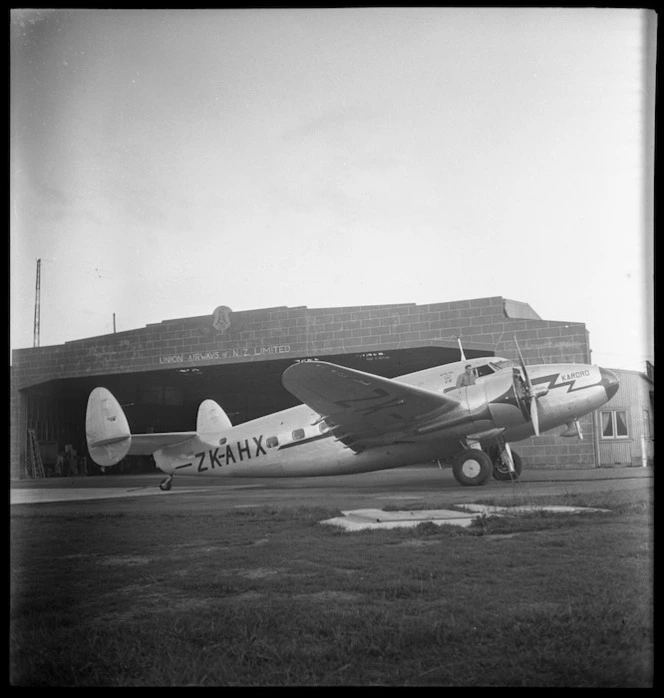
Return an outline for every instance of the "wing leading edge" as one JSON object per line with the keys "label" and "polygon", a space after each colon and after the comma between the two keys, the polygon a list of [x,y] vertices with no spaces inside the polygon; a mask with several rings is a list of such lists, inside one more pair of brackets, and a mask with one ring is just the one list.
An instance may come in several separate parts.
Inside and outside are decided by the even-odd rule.
{"label": "wing leading edge", "polygon": [[452,397],[371,374],[321,361],[311,361],[292,365],[282,374],[282,383],[288,391],[322,416],[337,438],[356,451],[372,446],[391,443],[409,436],[419,426],[455,409],[461,403]]}

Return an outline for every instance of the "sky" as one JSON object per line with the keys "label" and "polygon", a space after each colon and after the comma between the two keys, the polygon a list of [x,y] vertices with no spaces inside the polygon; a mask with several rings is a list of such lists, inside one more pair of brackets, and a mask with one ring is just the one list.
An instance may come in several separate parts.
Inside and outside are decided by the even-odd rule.
{"label": "sky", "polygon": [[640,371],[653,356],[653,184],[655,20],[653,11],[606,8],[344,8],[333,9],[179,10],[12,10],[10,32],[10,349],[33,347],[36,263],[41,258],[40,345],[45,346],[113,332],[131,330],[174,318],[206,315],[222,304],[236,311],[278,306],[311,308],[409,303],[425,304],[494,296],[526,302],[544,319],[586,323],[594,364]]}

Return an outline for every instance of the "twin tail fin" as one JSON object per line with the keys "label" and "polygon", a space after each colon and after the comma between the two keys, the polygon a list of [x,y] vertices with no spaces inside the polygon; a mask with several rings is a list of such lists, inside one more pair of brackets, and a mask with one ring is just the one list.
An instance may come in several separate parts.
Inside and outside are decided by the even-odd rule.
{"label": "twin tail fin", "polygon": [[88,399],[86,415],[86,437],[89,453],[94,462],[103,467],[115,465],[127,455],[151,454],[160,449],[181,443],[197,436],[203,437],[221,434],[232,427],[230,420],[221,407],[211,399],[204,400],[199,407],[197,417],[197,427],[195,432],[185,432],[142,434],[131,434],[126,416],[117,400],[107,388],[97,387],[91,393]]}
{"label": "twin tail fin", "polygon": [[106,388],[98,387],[93,390],[88,399],[85,428],[89,454],[96,463],[102,466],[116,465],[128,452],[131,445],[131,434],[126,416],[116,398]]}

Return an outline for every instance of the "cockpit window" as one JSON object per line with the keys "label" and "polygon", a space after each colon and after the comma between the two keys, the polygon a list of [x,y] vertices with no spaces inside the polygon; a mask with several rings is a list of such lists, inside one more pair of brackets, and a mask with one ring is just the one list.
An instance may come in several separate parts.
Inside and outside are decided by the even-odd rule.
{"label": "cockpit window", "polygon": [[490,365],[486,364],[484,365],[480,365],[475,368],[476,376],[480,377],[493,374],[494,370]]}
{"label": "cockpit window", "polygon": [[491,366],[492,365],[496,371],[503,370],[507,368],[511,368],[515,366],[514,362],[507,360],[499,360],[501,361],[491,362]]}

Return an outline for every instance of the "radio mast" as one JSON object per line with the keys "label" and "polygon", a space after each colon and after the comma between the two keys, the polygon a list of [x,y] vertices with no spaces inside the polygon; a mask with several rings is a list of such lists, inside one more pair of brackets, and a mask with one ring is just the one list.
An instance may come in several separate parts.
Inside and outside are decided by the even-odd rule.
{"label": "radio mast", "polygon": [[33,347],[40,347],[40,279],[41,259],[37,259],[36,269],[35,304],[33,336]]}

